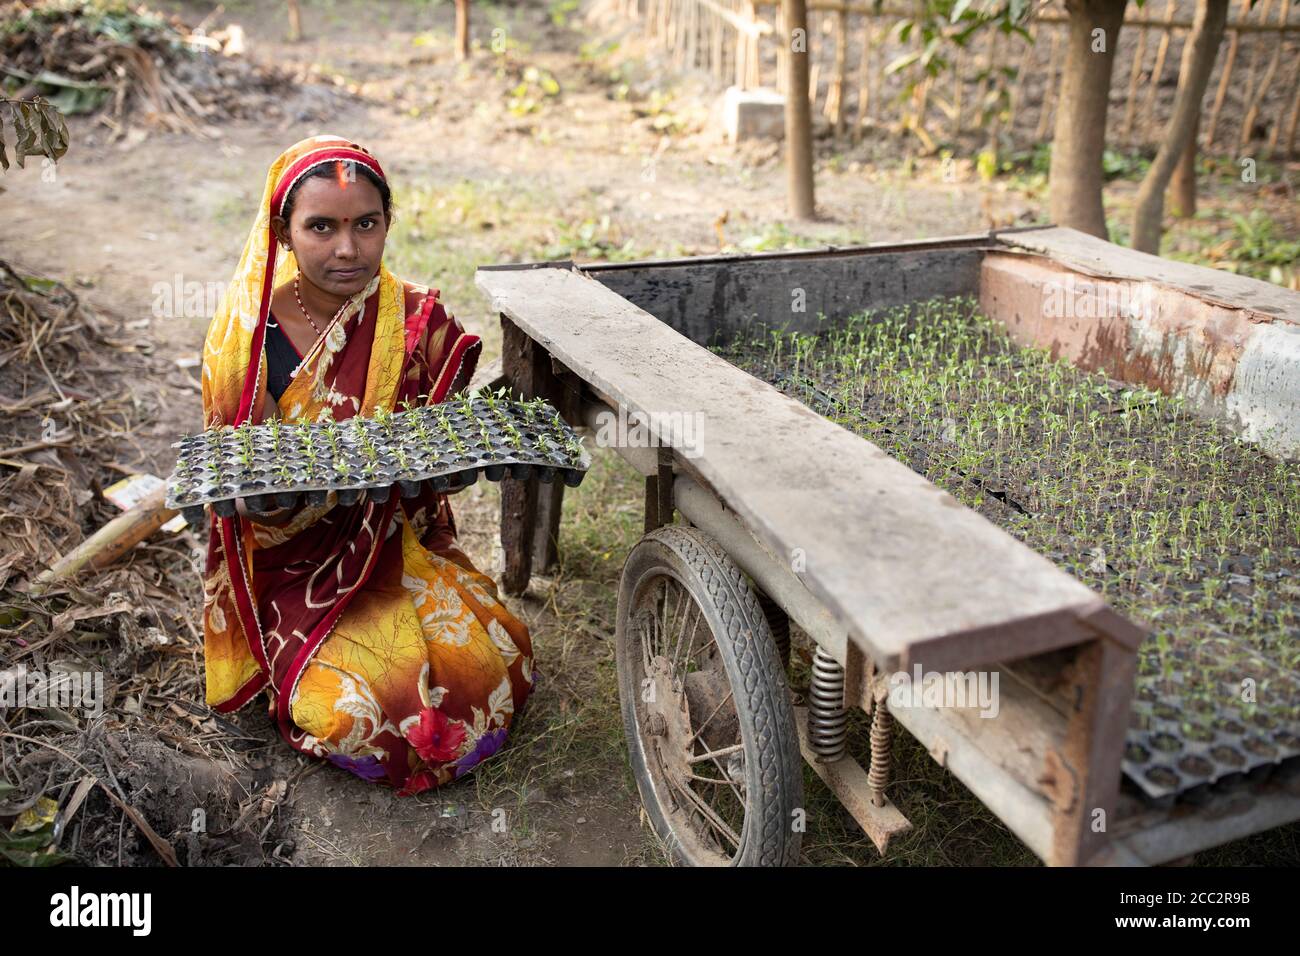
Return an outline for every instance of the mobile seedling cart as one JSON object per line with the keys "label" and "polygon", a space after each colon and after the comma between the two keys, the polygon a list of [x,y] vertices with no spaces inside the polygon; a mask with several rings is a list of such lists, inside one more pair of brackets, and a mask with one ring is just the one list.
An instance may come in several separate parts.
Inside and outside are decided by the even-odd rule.
{"label": "mobile seedling cart", "polygon": [[[944,296],[972,296],[1021,343],[1043,346],[1085,368],[1192,398],[1203,413],[1223,417],[1282,457],[1300,450],[1300,295],[1266,283],[1135,253],[1063,228],[1039,228],[892,245],[577,267],[568,262],[482,267],[475,279],[503,321],[503,378],[523,398],[545,397],[575,426],[641,421],[640,439],[609,443],[645,477],[645,535],[626,558],[618,599],[616,654],[629,754],[649,819],[680,861],[695,864],[791,864],[798,858],[803,759],[811,764],[881,851],[910,825],[889,797],[889,739],[896,720],[1048,864],[1157,864],[1300,818],[1300,775],[1288,751],[1245,773],[1206,776],[1194,800],[1151,801],[1122,782],[1139,644],[1146,633],[1078,580],[873,445],[703,347],[752,323],[813,331],[820,320]],[[505,481],[502,520],[506,592],[523,593],[532,571],[554,562],[563,485]],[[924,672],[998,675],[997,717],[969,706],[894,706],[891,676]],[[793,700],[786,678],[791,621],[816,644],[808,696]],[[850,756],[843,745],[849,707],[871,714],[871,753]],[[1073,298],[1065,314],[1050,305],[1062,288]]]}

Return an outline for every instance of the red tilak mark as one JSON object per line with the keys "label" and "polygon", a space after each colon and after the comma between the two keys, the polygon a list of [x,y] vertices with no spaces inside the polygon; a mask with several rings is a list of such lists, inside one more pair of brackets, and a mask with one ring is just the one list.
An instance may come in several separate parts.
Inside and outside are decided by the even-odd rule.
{"label": "red tilak mark", "polygon": [[340,188],[346,189],[348,185],[348,175],[343,161],[336,161],[336,172],[337,178]]}

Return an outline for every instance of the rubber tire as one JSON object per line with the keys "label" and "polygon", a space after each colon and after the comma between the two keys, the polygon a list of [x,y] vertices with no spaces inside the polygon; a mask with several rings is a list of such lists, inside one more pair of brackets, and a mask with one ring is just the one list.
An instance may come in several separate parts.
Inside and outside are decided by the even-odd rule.
{"label": "rubber tire", "polygon": [[792,866],[798,863],[802,835],[793,828],[794,812],[804,807],[802,761],[786,675],[765,616],[743,572],[712,538],[697,528],[669,525],[645,535],[629,554],[622,571],[616,622],[616,657],[621,707],[632,769],[650,823],[679,864],[694,865],[672,833],[647,766],[636,714],[641,674],[640,660],[628,646],[628,622],[637,583],[648,575],[666,573],[680,580],[700,607],[715,638],[732,691],[745,752],[747,810],[739,847],[731,866]]}

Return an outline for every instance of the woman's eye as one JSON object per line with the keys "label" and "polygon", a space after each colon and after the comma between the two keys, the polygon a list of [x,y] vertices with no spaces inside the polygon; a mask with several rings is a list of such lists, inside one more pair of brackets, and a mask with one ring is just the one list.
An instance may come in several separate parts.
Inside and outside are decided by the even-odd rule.
{"label": "woman's eye", "polygon": [[319,234],[322,234],[328,230],[328,224],[322,222],[319,222],[312,224],[311,229]]}
{"label": "woman's eye", "polygon": [[358,221],[358,227],[364,230],[370,230],[375,224],[375,220],[367,218]]}

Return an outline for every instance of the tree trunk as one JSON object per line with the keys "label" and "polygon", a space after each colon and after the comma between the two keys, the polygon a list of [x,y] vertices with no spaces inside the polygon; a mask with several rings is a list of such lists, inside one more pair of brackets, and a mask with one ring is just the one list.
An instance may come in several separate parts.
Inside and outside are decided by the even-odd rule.
{"label": "tree trunk", "polygon": [[289,24],[289,33],[288,38],[289,42],[298,42],[302,40],[302,35],[301,12],[299,4],[299,0],[287,0]]}
{"label": "tree trunk", "polygon": [[784,0],[786,35],[779,39],[790,50],[784,59],[786,67],[785,102],[784,106],[789,214],[798,219],[813,219],[815,204],[812,162],[811,117],[809,94],[809,43],[806,0]]}
{"label": "tree trunk", "polygon": [[470,50],[469,9],[469,0],[455,0],[455,26],[456,60],[468,60]]}
{"label": "tree trunk", "polygon": [[1176,166],[1194,140],[1202,102],[1224,33],[1230,0],[1198,0],[1192,31],[1185,49],[1177,92],[1170,120],[1156,157],[1143,180],[1138,195],[1133,220],[1132,247],[1140,251],[1158,254],[1162,229],[1164,194]]}
{"label": "tree trunk", "polygon": [[1190,138],[1174,170],[1167,193],[1166,198],[1170,213],[1177,218],[1192,218],[1196,211],[1196,161],[1199,150],[1199,140],[1200,112]]}
{"label": "tree trunk", "polygon": [[1102,166],[1109,93],[1114,60],[1127,0],[1066,0],[1069,22],[1066,60],[1062,79],[1052,148],[1050,178],[1050,216],[1057,225],[1071,227],[1105,239],[1107,235],[1102,198],[1103,171]]}

